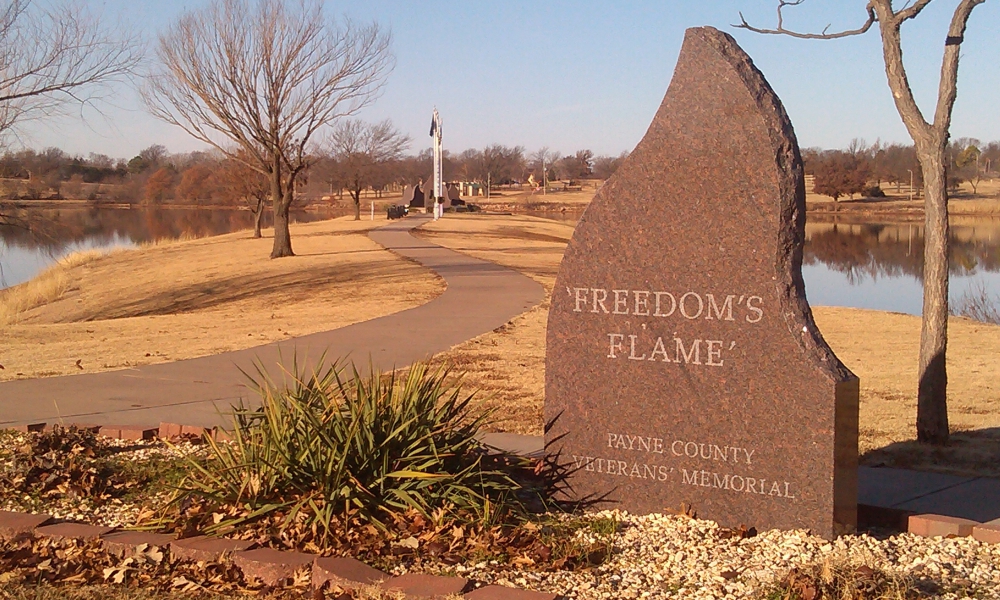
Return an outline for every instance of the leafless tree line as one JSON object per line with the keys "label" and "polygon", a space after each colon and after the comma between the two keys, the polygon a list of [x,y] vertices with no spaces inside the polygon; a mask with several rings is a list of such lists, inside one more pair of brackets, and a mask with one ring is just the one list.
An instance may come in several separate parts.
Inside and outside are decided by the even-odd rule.
{"label": "leafless tree line", "polygon": [[[911,193],[914,198],[920,198],[924,185],[923,174],[915,145],[878,143],[869,145],[862,139],[854,139],[846,149],[825,150],[818,148],[806,148],[801,151],[806,174],[814,177],[814,192],[837,199],[841,197],[858,195],[870,197],[881,196],[883,183],[894,187],[896,193]],[[946,181],[952,197],[963,183],[968,183],[974,195],[982,180],[1000,177],[1000,141],[984,143],[975,138],[964,137],[949,141],[945,151]]]}

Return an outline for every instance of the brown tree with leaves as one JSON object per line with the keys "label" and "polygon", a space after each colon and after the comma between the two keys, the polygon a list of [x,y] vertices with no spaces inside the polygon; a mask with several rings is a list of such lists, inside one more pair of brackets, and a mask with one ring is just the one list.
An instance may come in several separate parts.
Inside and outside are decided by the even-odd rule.
{"label": "brown tree with leaves", "polygon": [[763,29],[749,25],[743,17],[737,27],[764,34],[781,34],[803,39],[834,39],[863,34],[877,24],[881,37],[885,70],[896,108],[915,145],[922,173],[925,193],[925,239],[924,284],[916,425],[918,441],[945,445],[949,438],[946,361],[949,275],[948,268],[949,225],[948,221],[946,155],[953,109],[957,94],[957,78],[960,53],[968,21],[974,9],[987,0],[960,0],[953,12],[945,41],[936,103],[932,120],[925,118],[914,97],[903,61],[901,26],[921,13],[933,0],[916,0],[896,9],[891,0],[869,0],[865,7],[867,18],[859,28],[837,32],[803,33],[786,29],[783,24],[783,8],[802,4],[805,0],[778,0],[777,28]]}
{"label": "brown tree with leaves", "polygon": [[832,151],[821,154],[816,160],[812,168],[814,177],[814,193],[832,197],[836,202],[841,196],[863,193],[867,187],[871,172],[868,162],[863,156],[840,151]]}
{"label": "brown tree with leaves", "polygon": [[219,164],[216,178],[224,194],[245,203],[253,214],[254,228],[253,238],[258,239],[262,237],[261,231],[263,214],[270,191],[270,183],[266,176],[247,166],[247,161],[240,161],[225,157]]}

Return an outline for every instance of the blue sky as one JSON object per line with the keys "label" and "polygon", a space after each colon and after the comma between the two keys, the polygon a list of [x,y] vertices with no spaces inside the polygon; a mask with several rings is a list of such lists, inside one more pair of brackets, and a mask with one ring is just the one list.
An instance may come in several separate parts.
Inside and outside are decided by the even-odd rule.
{"label": "blue sky", "polygon": [[[328,12],[361,21],[375,20],[392,30],[397,65],[381,98],[359,116],[371,120],[391,118],[398,128],[414,137],[413,152],[430,145],[427,133],[432,107],[437,106],[444,120],[445,148],[455,152],[492,143],[525,146],[530,152],[544,146],[567,154],[587,147],[599,155],[631,150],[644,134],[666,90],[686,27],[711,25],[733,34],[769,80],[789,111],[801,146],[844,147],[856,136],[871,141],[909,142],[886,85],[879,36],[874,29],[864,36],[834,41],[808,41],[760,35],[731,28],[741,11],[756,25],[773,26],[776,0],[656,0],[624,2],[572,0],[348,0],[327,2]],[[146,115],[131,89],[121,85],[113,106],[103,106],[104,116],[88,111],[23,127],[23,144],[33,147],[58,146],[71,153],[98,152],[127,159],[149,144],[161,143],[174,153],[203,147],[181,131]],[[989,2],[974,11],[963,49],[952,136],[1000,140],[1000,40],[1000,2]],[[935,0],[916,21],[904,25],[904,50],[911,82],[926,115],[933,112],[945,30],[957,0]],[[92,8],[115,20],[123,15],[155,45],[156,32],[183,12],[207,4],[200,0],[175,1],[107,0],[90,2]],[[812,0],[786,12],[786,25],[806,29],[855,27],[864,21],[864,0]]]}

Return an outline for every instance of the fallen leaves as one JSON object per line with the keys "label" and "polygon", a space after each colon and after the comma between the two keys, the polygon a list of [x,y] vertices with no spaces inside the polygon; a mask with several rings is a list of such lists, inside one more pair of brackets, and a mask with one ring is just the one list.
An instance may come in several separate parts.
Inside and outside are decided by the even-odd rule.
{"label": "fallen leaves", "polygon": [[87,497],[96,504],[124,495],[135,482],[125,475],[122,469],[109,458],[114,450],[92,431],[73,427],[65,428],[57,425],[47,432],[33,432],[28,434],[28,443],[14,450],[13,454],[0,468],[0,498],[18,497],[27,494],[49,499]]}

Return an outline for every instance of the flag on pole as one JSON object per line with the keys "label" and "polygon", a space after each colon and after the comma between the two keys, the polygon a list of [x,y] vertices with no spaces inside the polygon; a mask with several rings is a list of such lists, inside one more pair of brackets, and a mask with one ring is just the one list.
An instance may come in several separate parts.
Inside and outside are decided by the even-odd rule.
{"label": "flag on pole", "polygon": [[440,119],[438,111],[437,112],[436,107],[433,112],[432,119],[429,136],[433,137],[439,132],[440,126]]}

